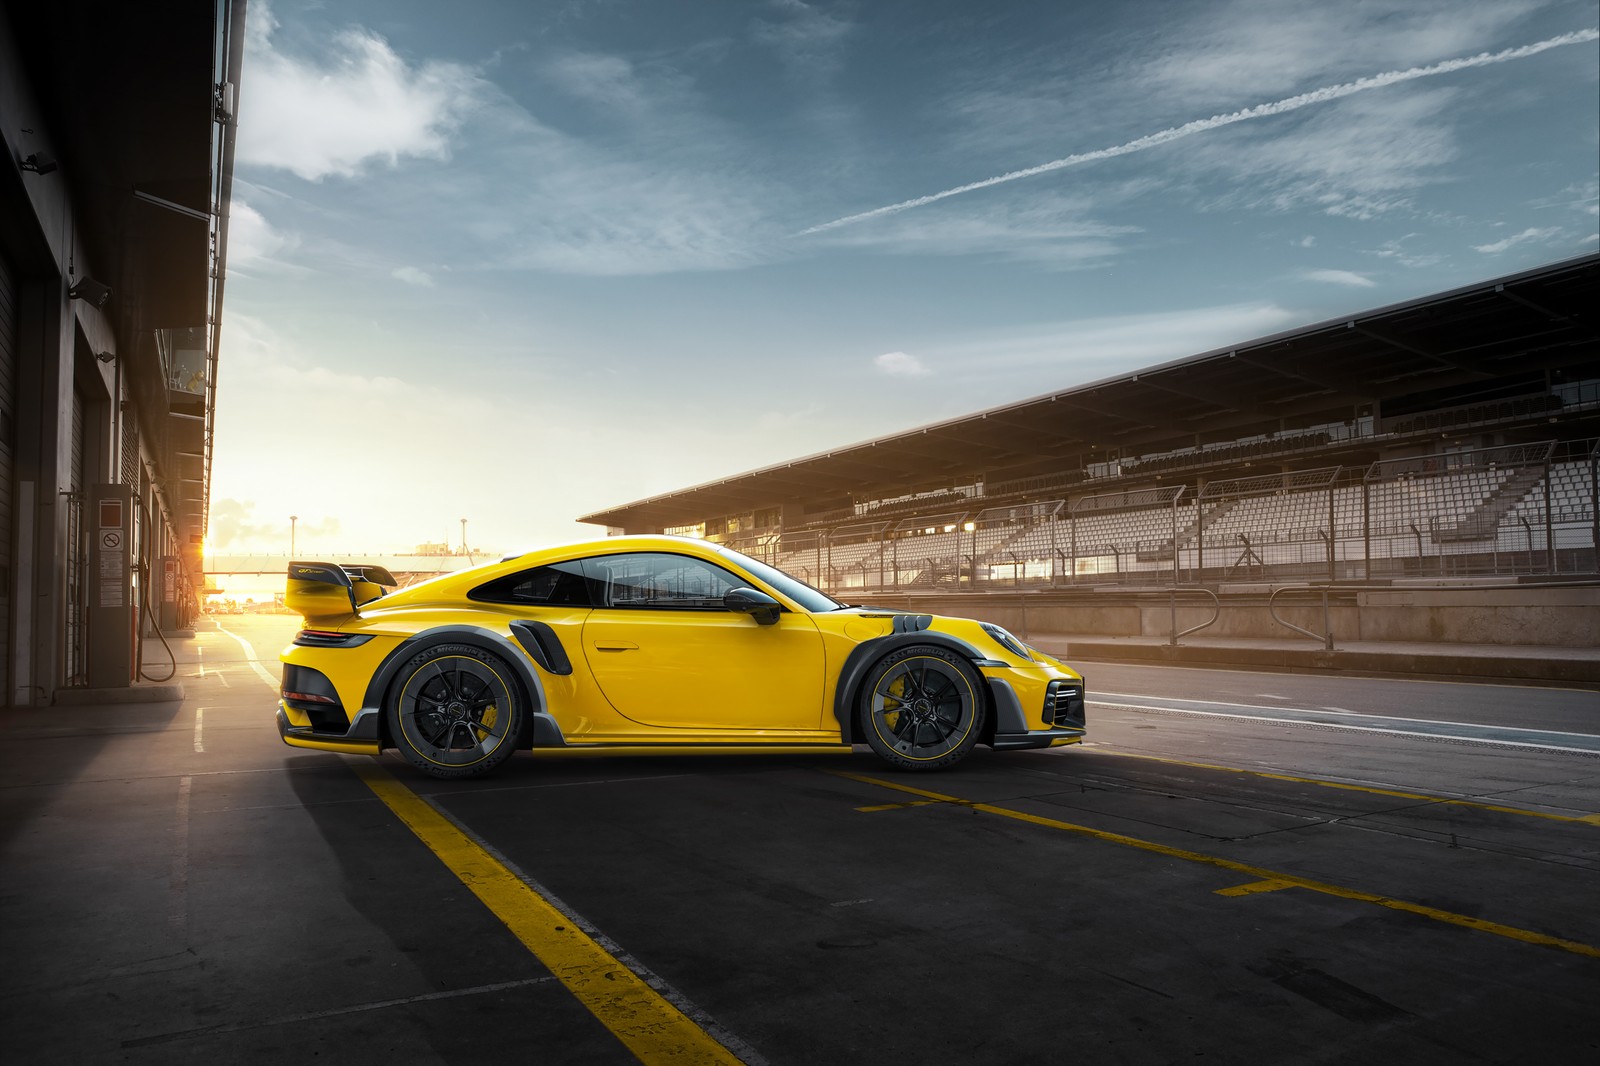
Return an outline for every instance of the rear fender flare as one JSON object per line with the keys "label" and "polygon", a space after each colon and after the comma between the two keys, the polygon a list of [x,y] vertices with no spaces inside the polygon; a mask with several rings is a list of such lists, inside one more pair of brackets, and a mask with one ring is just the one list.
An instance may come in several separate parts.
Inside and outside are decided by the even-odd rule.
{"label": "rear fender flare", "polygon": [[[970,644],[958,638],[932,630],[893,633],[868,640],[856,646],[847,657],[840,673],[834,696],[834,713],[840,728],[842,743],[854,743],[856,703],[867,672],[878,659],[902,647],[913,645],[933,645],[943,647],[962,655],[978,670],[978,664],[988,659]],[[992,705],[993,697],[985,683],[984,689],[986,702],[990,704],[988,720],[993,721]]]}
{"label": "rear fender flare", "polygon": [[563,743],[559,729],[548,711],[544,689],[528,660],[528,654],[511,640],[489,629],[473,626],[454,625],[432,628],[408,637],[392,650],[371,678],[363,699],[363,712],[374,711],[379,722],[379,749],[394,747],[389,731],[386,708],[388,694],[401,668],[417,653],[442,644],[465,644],[495,653],[511,666],[524,696],[529,702],[529,714],[523,737],[517,741],[518,747],[559,745]]}

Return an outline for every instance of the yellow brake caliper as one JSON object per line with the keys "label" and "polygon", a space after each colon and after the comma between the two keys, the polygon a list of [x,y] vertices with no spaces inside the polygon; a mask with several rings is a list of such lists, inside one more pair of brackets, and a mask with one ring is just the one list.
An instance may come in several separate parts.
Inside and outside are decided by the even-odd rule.
{"label": "yellow brake caliper", "polygon": [[896,730],[900,713],[898,706],[904,703],[903,696],[907,679],[904,673],[889,685],[885,691],[886,697],[892,698],[897,706],[895,710],[885,710],[883,718],[886,726],[892,731]]}
{"label": "yellow brake caliper", "polygon": [[490,704],[484,711],[477,729],[480,741],[491,734],[498,715],[498,704]]}

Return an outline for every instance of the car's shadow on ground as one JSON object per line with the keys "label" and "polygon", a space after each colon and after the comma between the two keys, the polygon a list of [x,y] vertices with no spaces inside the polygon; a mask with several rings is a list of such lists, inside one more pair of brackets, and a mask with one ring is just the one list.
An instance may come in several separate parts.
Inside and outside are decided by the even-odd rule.
{"label": "car's shadow on ground", "polygon": [[730,778],[799,771],[869,776],[937,791],[941,783],[970,779],[975,775],[1026,767],[1061,766],[1054,756],[1031,752],[994,752],[984,747],[973,751],[958,765],[936,771],[914,772],[890,766],[864,745],[836,754],[803,753],[611,755],[593,754],[554,756],[521,752],[486,776],[451,780],[436,779],[409,764],[393,750],[385,753],[379,760],[381,767],[420,794],[445,796],[491,790],[548,788],[631,782],[671,776],[723,777]]}

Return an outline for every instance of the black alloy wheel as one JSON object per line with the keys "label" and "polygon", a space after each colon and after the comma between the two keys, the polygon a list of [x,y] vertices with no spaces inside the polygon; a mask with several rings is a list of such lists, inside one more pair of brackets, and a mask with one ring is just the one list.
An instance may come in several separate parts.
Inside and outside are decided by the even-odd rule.
{"label": "black alloy wheel", "polygon": [[391,737],[407,761],[435,778],[459,778],[486,774],[511,756],[525,716],[522,698],[508,664],[494,654],[470,645],[446,644],[425,649],[411,658],[400,672],[389,707]]}
{"label": "black alloy wheel", "polygon": [[955,765],[971,751],[982,730],[985,712],[981,676],[961,654],[935,645],[911,645],[888,654],[870,669],[861,699],[863,734],[877,755],[894,766],[909,770],[931,770]]}

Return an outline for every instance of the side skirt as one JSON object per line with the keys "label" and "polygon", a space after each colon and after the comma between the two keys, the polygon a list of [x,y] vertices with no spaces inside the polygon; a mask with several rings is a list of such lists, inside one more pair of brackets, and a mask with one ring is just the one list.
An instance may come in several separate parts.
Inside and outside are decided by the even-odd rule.
{"label": "side skirt", "polygon": [[754,744],[654,743],[650,744],[622,743],[569,744],[563,747],[536,747],[533,751],[534,757],[542,759],[631,756],[767,755],[830,755],[849,754],[854,750],[851,746],[838,743],[768,743]]}

